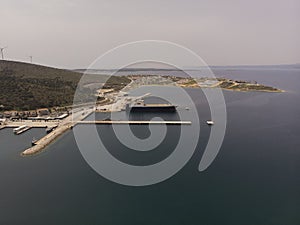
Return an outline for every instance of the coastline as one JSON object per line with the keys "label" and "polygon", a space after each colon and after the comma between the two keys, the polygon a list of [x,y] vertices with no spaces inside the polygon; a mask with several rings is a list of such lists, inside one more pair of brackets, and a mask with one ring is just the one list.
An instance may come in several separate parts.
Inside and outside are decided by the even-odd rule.
{"label": "coastline", "polygon": [[287,91],[280,89],[271,90],[261,89],[246,89],[236,88],[232,88],[218,87],[218,85],[201,87],[202,86],[192,85],[179,85],[180,87],[187,88],[211,88],[211,89],[215,88],[219,88],[223,90],[231,91],[242,92],[260,92],[277,93],[283,93]]}
{"label": "coastline", "polygon": [[[63,122],[53,131],[43,137],[35,143],[35,145],[28,148],[21,152],[21,156],[27,156],[34,155],[42,151],[49,145],[68,130],[72,129],[72,127],[76,125],[76,121],[82,121],[89,115],[93,112],[108,112],[108,110],[102,110],[97,108],[91,109],[85,108],[89,113],[82,113],[81,109],[72,115],[71,115]],[[248,92],[257,92],[280,93],[284,93],[285,91],[280,89],[255,83],[255,84],[243,82],[234,81],[226,79],[221,81],[211,83],[209,79],[207,79],[203,82],[207,82],[207,85],[200,85],[197,83],[190,83],[190,79],[189,81],[184,83],[176,82],[172,83],[183,88],[209,88],[211,89],[216,88],[220,88],[227,91]],[[103,96],[104,98],[100,103],[101,106],[108,106],[114,103],[110,94]],[[139,83],[139,79],[134,80],[132,78],[129,86],[136,82],[138,87],[140,85],[146,85],[142,83],[144,82]],[[155,84],[161,86],[168,86],[171,84]],[[238,86],[243,88],[233,88]],[[87,107],[90,105],[81,105]],[[228,86],[228,83],[233,84]],[[152,86],[153,84],[147,84]],[[246,88],[250,86],[250,89]],[[111,92],[115,94],[115,91]]]}

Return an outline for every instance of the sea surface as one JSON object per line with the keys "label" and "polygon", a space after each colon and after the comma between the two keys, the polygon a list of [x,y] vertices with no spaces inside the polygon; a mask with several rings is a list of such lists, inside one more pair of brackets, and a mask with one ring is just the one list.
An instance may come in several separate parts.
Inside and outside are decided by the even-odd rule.
{"label": "sea surface", "polygon": [[[254,80],[260,83],[277,87],[286,91],[285,93],[241,92],[224,91],[227,110],[227,129],[223,144],[218,155],[209,168],[202,172],[198,172],[198,166],[207,142],[211,128],[204,123],[211,117],[206,99],[200,89],[186,89],[197,106],[201,128],[199,143],[191,159],[178,173],[167,180],[157,184],[140,187],[124,186],[108,180],[97,173],[86,163],[77,146],[73,132],[69,131],[39,154],[31,157],[21,157],[20,153],[29,146],[33,137],[39,138],[46,134],[44,129],[32,129],[21,135],[14,135],[11,128],[0,130],[0,225],[78,225],[92,224],[107,225],[167,225],[197,224],[202,225],[300,225],[300,96],[300,68],[249,68],[214,68],[214,73],[218,76],[235,79]],[[137,152],[124,147],[115,137],[111,125],[98,126],[99,135],[113,156],[124,162],[134,165],[147,165],[155,163],[168,157],[177,143],[180,133],[178,126],[168,127],[166,140],[155,151],[145,152]],[[166,113],[157,115],[130,115],[134,119],[148,119],[159,116],[165,119],[176,119],[179,115]],[[148,126],[131,126],[133,133],[141,139],[149,136]],[[164,74],[173,75],[176,71],[163,71]],[[81,128],[89,133],[88,124]],[[105,118],[109,115],[97,115],[96,118]],[[159,71],[150,71],[151,74],[159,74]],[[184,111],[184,107],[178,109]]]}

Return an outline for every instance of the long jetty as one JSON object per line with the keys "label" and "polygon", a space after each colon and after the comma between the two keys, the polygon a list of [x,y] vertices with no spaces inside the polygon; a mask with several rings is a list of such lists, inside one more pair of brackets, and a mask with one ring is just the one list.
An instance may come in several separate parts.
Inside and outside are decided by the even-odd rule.
{"label": "long jetty", "polygon": [[169,125],[191,125],[191,121],[154,121],[122,121],[116,120],[112,121],[108,120],[102,120],[98,121],[77,121],[74,123],[79,124],[118,124],[123,125],[121,124],[138,125],[146,125],[153,124],[160,125],[164,124]]}
{"label": "long jetty", "polygon": [[70,121],[70,122],[63,125],[58,126],[55,130],[45,136],[39,140],[35,142],[35,145],[27,149],[20,154],[24,156],[31,155],[33,155],[40,152],[47,146],[50,144],[61,135],[71,128],[77,124],[92,124],[103,125],[108,124],[106,125],[116,124],[123,125],[121,124],[138,125],[147,125],[151,124],[160,125],[166,124],[164,125],[191,125],[191,121],[112,121],[108,120],[92,121],[85,121],[79,120],[81,121]]}

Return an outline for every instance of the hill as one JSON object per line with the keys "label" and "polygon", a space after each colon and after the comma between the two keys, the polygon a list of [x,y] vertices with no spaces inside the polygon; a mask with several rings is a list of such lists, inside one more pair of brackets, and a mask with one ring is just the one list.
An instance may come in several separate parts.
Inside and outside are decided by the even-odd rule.
{"label": "hill", "polygon": [[[58,106],[72,105],[73,101],[73,97],[79,81],[82,76],[82,73],[67,70],[20,62],[0,60],[0,105],[2,106],[0,110],[29,110],[46,107],[47,108]],[[117,85],[129,83],[129,79],[125,77],[111,77],[106,84],[107,87],[115,86],[117,88],[121,88]],[[91,94],[88,90],[84,92],[87,95]],[[96,82],[100,82],[98,78]],[[86,95],[83,99],[87,99]],[[91,83],[94,81],[91,78]]]}

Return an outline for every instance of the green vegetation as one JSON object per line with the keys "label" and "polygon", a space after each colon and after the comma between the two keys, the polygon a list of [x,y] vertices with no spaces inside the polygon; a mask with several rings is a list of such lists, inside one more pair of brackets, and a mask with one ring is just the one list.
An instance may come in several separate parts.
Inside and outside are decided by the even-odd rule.
{"label": "green vegetation", "polygon": [[194,85],[198,85],[196,81],[197,80],[192,79],[188,80],[188,81],[184,83],[184,85],[188,85],[193,86]]}
{"label": "green vegetation", "polygon": [[[75,92],[78,84],[83,74],[78,72],[25,63],[1,60],[0,63],[0,111],[11,110],[33,110],[39,108],[45,108],[60,107],[72,105]],[[84,77],[79,98],[77,98],[76,104],[90,102],[95,100],[96,91],[100,86],[104,84],[103,88],[112,89],[118,91],[128,84],[131,80],[126,76],[115,76],[109,77],[105,75],[89,74]],[[222,78],[217,78],[219,87],[226,89],[238,91],[259,91],[282,92],[282,90],[267,86],[258,84],[256,82],[238,81]],[[169,76],[163,77],[186,87],[195,87],[197,83],[192,79],[180,77]],[[210,78],[200,78],[199,81],[203,82],[211,80]],[[101,97],[97,98],[98,102],[104,99]],[[205,84],[206,87],[210,85]]]}
{"label": "green vegetation", "polygon": [[221,88],[239,91],[257,91],[276,92],[281,92],[283,91],[276,88],[273,87],[260,84],[257,84],[257,82],[252,83],[245,81],[238,81],[222,79],[220,84],[219,85]]}
{"label": "green vegetation", "polygon": [[[48,108],[60,106],[72,105],[75,91],[83,74],[72,71],[25,63],[9,61],[2,61],[0,63],[0,105],[4,105],[0,110],[28,110],[47,107]],[[131,81],[126,77],[111,77],[105,84],[104,88],[113,88],[118,90]],[[94,90],[91,88],[82,88],[84,89],[81,94],[84,95],[79,99],[89,100],[89,98],[93,99]],[[97,83],[108,79],[105,76],[97,75]],[[86,81],[86,84],[95,82],[95,76],[90,76],[94,78]]]}

